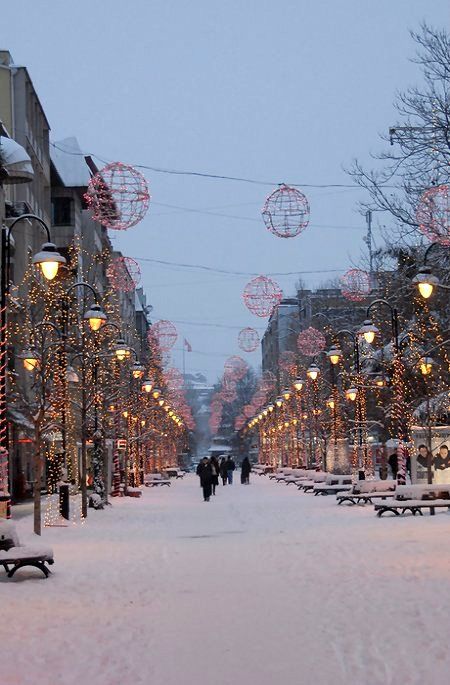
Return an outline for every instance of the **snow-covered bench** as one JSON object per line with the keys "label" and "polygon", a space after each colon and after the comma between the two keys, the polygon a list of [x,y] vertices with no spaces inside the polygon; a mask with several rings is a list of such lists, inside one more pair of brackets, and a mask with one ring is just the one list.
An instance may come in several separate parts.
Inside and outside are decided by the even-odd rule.
{"label": "snow-covered bench", "polygon": [[42,546],[28,546],[20,544],[15,528],[10,522],[4,521],[0,521],[0,566],[3,566],[9,578],[13,577],[17,570],[26,566],[30,566],[40,569],[47,578],[50,572],[46,565],[52,565],[54,562],[53,549]]}
{"label": "snow-covered bench", "polygon": [[144,474],[144,485],[147,487],[152,487],[163,486],[165,485],[169,487],[172,485],[169,479],[164,479],[162,475],[158,473],[152,474]]}
{"label": "snow-covered bench", "polygon": [[390,512],[397,516],[405,513],[409,511],[415,516],[416,514],[423,515],[422,509],[429,509],[431,515],[435,515],[435,508],[446,508],[450,509],[450,483],[446,484],[436,484],[430,485],[424,484],[402,485],[397,486],[393,499],[387,499],[374,507],[378,517],[380,517],[385,513]]}
{"label": "snow-covered bench", "polygon": [[181,472],[177,467],[169,467],[164,470],[164,474],[167,475],[168,478],[172,478],[179,479],[183,478],[185,474],[182,470]]}
{"label": "snow-covered bench", "polygon": [[334,475],[330,474],[327,478],[324,483],[316,483],[313,487],[312,491],[315,496],[320,495],[326,495],[335,494],[347,490],[349,486],[351,486],[353,482],[353,475]]}
{"label": "snow-covered bench", "polygon": [[311,492],[313,489],[315,484],[324,483],[329,475],[331,475],[326,472],[314,471],[313,475],[309,476],[305,479],[300,479],[297,486],[299,490],[303,490],[303,492]]}
{"label": "snow-covered bench", "polygon": [[396,480],[364,480],[356,482],[351,489],[339,493],[336,497],[337,503],[341,504],[346,501],[350,504],[371,503],[373,499],[380,499],[384,500],[392,496],[396,488]]}

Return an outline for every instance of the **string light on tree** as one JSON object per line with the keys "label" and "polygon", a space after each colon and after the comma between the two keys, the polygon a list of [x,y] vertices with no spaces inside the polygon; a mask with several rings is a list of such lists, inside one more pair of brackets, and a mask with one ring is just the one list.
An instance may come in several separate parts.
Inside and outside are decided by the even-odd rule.
{"label": "string light on tree", "polygon": [[309,220],[310,210],[308,201],[305,195],[297,189],[286,184],[282,184],[268,196],[262,210],[262,216],[265,224],[268,230],[275,235],[282,238],[290,238],[295,237],[301,233],[308,226]]}
{"label": "string light on tree", "polygon": [[90,180],[85,197],[87,203],[92,212],[93,218],[107,228],[118,230],[126,230],[140,222],[146,214],[149,205],[150,197],[146,180],[142,174],[131,166],[118,162],[114,162],[107,165],[95,174]]}
{"label": "string light on tree", "polygon": [[238,339],[239,348],[246,352],[251,353],[257,349],[260,341],[258,333],[255,329],[250,327],[246,327],[239,332]]}
{"label": "string light on tree", "polygon": [[357,302],[363,301],[371,292],[370,277],[367,272],[359,269],[349,269],[341,278],[341,291],[343,296],[350,301]]}
{"label": "string light on tree", "polygon": [[141,278],[141,271],[139,265],[133,258],[121,256],[117,256],[112,258],[110,263],[107,268],[106,273],[112,287],[115,291],[131,292],[139,285]]}
{"label": "string light on tree", "polygon": [[444,184],[426,190],[422,195],[416,213],[416,218],[420,231],[432,241],[445,246],[450,246],[450,189],[448,185]]}
{"label": "string light on tree", "polygon": [[300,332],[297,339],[297,346],[299,350],[303,355],[312,357],[318,354],[325,349],[326,343],[325,337],[321,331],[312,327],[310,327]]}
{"label": "string light on tree", "polygon": [[243,296],[246,307],[255,315],[259,317],[265,318],[270,316],[273,310],[280,302],[282,298],[282,291],[278,284],[270,278],[262,275],[251,280],[244,288]]}

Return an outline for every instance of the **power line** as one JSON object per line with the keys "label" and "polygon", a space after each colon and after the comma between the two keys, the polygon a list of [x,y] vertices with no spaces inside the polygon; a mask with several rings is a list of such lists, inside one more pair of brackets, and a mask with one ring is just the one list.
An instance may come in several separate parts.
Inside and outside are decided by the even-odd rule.
{"label": "power line", "polygon": [[[274,186],[281,185],[279,181],[265,181],[257,179],[235,176],[190,170],[171,169],[167,168],[141,164],[132,164],[135,168],[148,170],[157,173],[179,176],[187,176],[212,179],[217,180],[224,180],[264,186]],[[355,184],[317,184],[292,182],[287,185],[296,187],[307,188],[349,188],[357,190],[360,188]],[[104,164],[108,164],[114,161],[105,159],[95,153],[87,153],[68,150],[61,147],[56,143],[52,142],[50,144],[55,148],[67,154],[78,156],[90,156],[98,160]],[[396,186],[385,185],[379,187],[393,188]]]}
{"label": "power line", "polygon": [[[138,257],[136,256],[132,258],[139,262],[145,262],[159,264],[165,266],[171,266],[179,268],[195,269],[210,272],[241,276],[258,276],[262,272],[249,272],[229,270],[222,269],[199,264],[191,264],[172,262],[169,261],[150,258]],[[272,276],[289,276],[334,273],[340,273],[346,270],[342,268],[340,269],[329,269],[307,270],[301,270],[285,272],[269,272],[265,275]]]}

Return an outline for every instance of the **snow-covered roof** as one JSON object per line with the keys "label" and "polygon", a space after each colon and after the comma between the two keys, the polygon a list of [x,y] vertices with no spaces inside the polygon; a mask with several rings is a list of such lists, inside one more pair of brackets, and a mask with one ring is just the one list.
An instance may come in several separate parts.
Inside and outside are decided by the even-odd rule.
{"label": "snow-covered roof", "polygon": [[80,147],[78,141],[75,137],[71,137],[50,144],[50,157],[63,183],[67,187],[85,187],[88,185],[91,175],[84,156]]}

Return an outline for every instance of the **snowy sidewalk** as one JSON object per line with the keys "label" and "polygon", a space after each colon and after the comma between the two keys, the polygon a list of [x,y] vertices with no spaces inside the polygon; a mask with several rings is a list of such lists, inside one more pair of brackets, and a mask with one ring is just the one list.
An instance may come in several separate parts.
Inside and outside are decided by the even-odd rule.
{"label": "snowy sidewalk", "polygon": [[[90,512],[86,525],[44,530],[43,541],[55,549],[53,575],[46,581],[29,571],[20,572],[13,583],[0,576],[1,648],[1,681],[13,685],[226,685],[389,685],[393,683],[447,685],[450,666],[448,639],[450,632],[450,515],[440,514],[432,518],[376,519],[372,507],[337,507],[333,497],[316,498],[254,476],[250,486],[222,486],[210,503],[203,503],[196,476],[189,476],[168,489],[145,489],[142,499],[116,499],[106,511]],[[16,524],[24,542],[32,541],[30,516]]]}

